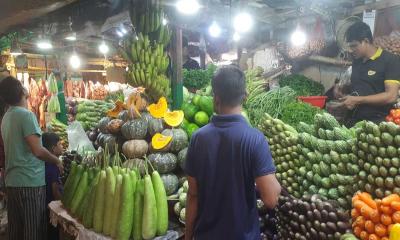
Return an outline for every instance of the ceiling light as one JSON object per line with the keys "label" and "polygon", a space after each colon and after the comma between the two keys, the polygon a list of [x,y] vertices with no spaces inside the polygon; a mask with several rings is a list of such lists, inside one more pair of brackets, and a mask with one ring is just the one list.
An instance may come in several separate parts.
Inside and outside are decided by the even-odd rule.
{"label": "ceiling light", "polygon": [[106,44],[104,41],[99,45],[99,49],[100,53],[104,54],[105,55],[109,52],[109,48],[107,44],[106,46]]}
{"label": "ceiling light", "polygon": [[23,54],[23,53],[16,40],[15,39],[12,43],[10,50],[10,54],[13,56],[17,56]]}
{"label": "ceiling light", "polygon": [[76,41],[76,33],[71,33],[65,37],[65,40],[72,41]]}
{"label": "ceiling light", "polygon": [[234,27],[237,32],[240,33],[248,32],[252,27],[253,25],[253,20],[251,16],[247,13],[239,13],[234,19]]}
{"label": "ceiling light", "polygon": [[214,37],[215,38],[219,37],[221,33],[221,29],[218,24],[214,21],[209,28],[209,32],[210,36]]}
{"label": "ceiling light", "polygon": [[239,38],[241,38],[239,33],[235,32],[233,36],[233,40],[237,42],[241,39]]}
{"label": "ceiling light", "polygon": [[124,26],[122,25],[121,24],[120,30],[123,35],[127,34],[128,32]]}
{"label": "ceiling light", "polygon": [[164,26],[167,25],[168,21],[166,18],[163,18],[162,23]]}
{"label": "ceiling light", "polygon": [[122,38],[124,35],[120,30],[116,30],[117,35]]}
{"label": "ceiling light", "polygon": [[53,46],[50,40],[48,39],[41,39],[37,42],[37,46],[39,49],[48,50],[53,48]]}
{"label": "ceiling light", "polygon": [[81,61],[78,55],[74,54],[70,57],[69,62],[70,64],[73,69],[78,69],[81,65]]}
{"label": "ceiling light", "polygon": [[306,35],[299,27],[292,33],[291,38],[291,43],[295,46],[301,46],[305,44],[307,39]]}
{"label": "ceiling light", "polygon": [[176,7],[178,10],[180,12],[187,15],[192,15],[196,13],[197,13],[200,8],[200,5],[197,0],[180,0],[176,3]]}

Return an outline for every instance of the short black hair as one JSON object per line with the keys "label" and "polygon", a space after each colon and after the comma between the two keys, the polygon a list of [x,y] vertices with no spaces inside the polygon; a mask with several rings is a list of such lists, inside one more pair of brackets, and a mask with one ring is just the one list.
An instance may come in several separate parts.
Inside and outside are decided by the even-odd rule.
{"label": "short black hair", "polygon": [[15,105],[19,103],[24,96],[25,94],[25,90],[21,82],[13,77],[7,77],[1,81],[0,82],[0,98],[5,104],[10,105]]}
{"label": "short black hair", "polygon": [[359,21],[350,26],[346,32],[346,41],[349,42],[356,41],[361,42],[366,39],[370,42],[368,43],[373,43],[373,36],[370,27],[365,23],[361,21]]}
{"label": "short black hair", "polygon": [[53,147],[57,146],[58,142],[60,141],[60,137],[55,133],[51,132],[47,132],[42,134],[42,144],[47,150],[51,151]]}
{"label": "short black hair", "polygon": [[223,105],[228,106],[234,107],[240,105],[246,97],[246,83],[245,74],[238,67],[231,65],[225,66],[219,68],[216,72],[212,80],[212,87],[214,95],[219,97],[220,100]]}

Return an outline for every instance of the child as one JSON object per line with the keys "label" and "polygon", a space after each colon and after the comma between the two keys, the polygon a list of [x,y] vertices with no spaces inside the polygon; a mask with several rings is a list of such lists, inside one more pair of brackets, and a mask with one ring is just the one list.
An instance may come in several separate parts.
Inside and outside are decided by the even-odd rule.
{"label": "child", "polygon": [[[63,188],[61,181],[60,171],[56,165],[52,164],[45,162],[46,198],[46,202],[47,206],[51,201],[61,200]],[[50,152],[58,157],[62,155],[63,149],[62,144],[58,135],[54,133],[44,133],[42,136],[42,142],[43,146]],[[58,240],[59,238],[58,229],[49,223],[48,228],[48,240]]]}

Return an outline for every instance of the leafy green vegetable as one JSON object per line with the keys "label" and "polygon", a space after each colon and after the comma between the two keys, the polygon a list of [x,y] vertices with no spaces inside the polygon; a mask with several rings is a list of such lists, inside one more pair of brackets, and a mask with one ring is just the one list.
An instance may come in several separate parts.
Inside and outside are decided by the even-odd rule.
{"label": "leafy green vegetable", "polygon": [[247,110],[249,115],[250,121],[253,126],[258,126],[263,117],[266,113],[270,114],[272,118],[279,118],[282,116],[282,112],[288,104],[296,101],[296,93],[292,89],[288,87],[279,88],[269,91],[265,91],[258,93],[250,94],[246,102],[245,107]]}
{"label": "leafy green vegetable", "polygon": [[283,109],[282,114],[281,120],[288,124],[292,126],[297,126],[299,122],[303,122],[309,124],[313,124],[315,115],[319,113],[322,113],[322,110],[307,103],[301,102],[293,102],[291,103],[290,103]]}
{"label": "leafy green vegetable", "polygon": [[210,83],[213,76],[216,70],[216,66],[214,65],[209,65],[206,70],[198,69],[200,70],[183,70],[183,82],[184,86],[190,89],[200,89],[206,86]]}
{"label": "leafy green vegetable", "polygon": [[318,96],[323,94],[324,92],[324,87],[322,84],[312,80],[302,75],[297,74],[293,74],[283,78],[279,81],[280,86],[283,87],[287,86],[291,88],[296,92],[297,96]]}

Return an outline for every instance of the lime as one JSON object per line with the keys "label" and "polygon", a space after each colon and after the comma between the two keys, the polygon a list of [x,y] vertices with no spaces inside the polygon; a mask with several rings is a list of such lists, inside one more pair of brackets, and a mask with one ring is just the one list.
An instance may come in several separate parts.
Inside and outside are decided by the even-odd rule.
{"label": "lime", "polygon": [[196,95],[193,96],[192,101],[192,102],[194,105],[199,107],[201,96],[196,94]]}
{"label": "lime", "polygon": [[194,119],[195,123],[201,127],[206,125],[207,123],[208,125],[209,119],[209,118],[206,112],[202,111],[200,111],[195,114]]}
{"label": "lime", "polygon": [[189,123],[187,127],[187,131],[189,138],[191,138],[195,131],[196,132],[199,128],[196,124],[192,123],[191,123],[190,124]]}

